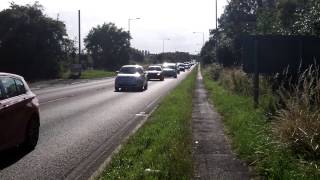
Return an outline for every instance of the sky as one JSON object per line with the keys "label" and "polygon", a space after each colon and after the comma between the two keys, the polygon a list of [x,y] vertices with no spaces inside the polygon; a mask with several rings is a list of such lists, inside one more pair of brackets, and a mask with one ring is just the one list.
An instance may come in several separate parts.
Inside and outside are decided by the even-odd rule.
{"label": "sky", "polygon": [[[131,43],[132,47],[142,50],[147,50],[153,53],[161,53],[163,50],[163,39],[171,39],[164,41],[164,51],[167,52],[181,51],[196,54],[201,49],[203,36],[205,41],[209,39],[209,29],[215,28],[215,0],[102,0],[37,0],[44,7],[44,11],[47,16],[57,19],[57,17],[66,24],[67,32],[70,38],[75,40],[78,35],[78,10],[81,10],[81,37],[85,37],[92,28],[102,24],[112,22],[118,27],[128,31],[128,19],[141,18],[138,20],[130,20],[130,31],[132,38]],[[218,18],[223,12],[224,8],[227,4],[227,0],[218,0]],[[0,0],[0,11],[9,7],[12,0]],[[35,0],[14,0],[15,3],[20,5],[33,4]]]}

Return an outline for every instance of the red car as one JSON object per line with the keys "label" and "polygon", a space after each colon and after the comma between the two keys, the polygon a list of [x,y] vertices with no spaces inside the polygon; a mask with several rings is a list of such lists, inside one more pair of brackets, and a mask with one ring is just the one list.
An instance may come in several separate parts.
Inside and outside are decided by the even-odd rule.
{"label": "red car", "polygon": [[39,111],[39,103],[37,98],[35,94],[31,92],[30,88],[28,86],[23,77],[17,75],[6,73],[0,73],[0,151],[13,147],[20,145],[29,149],[34,149],[38,141],[39,133],[40,120]]}

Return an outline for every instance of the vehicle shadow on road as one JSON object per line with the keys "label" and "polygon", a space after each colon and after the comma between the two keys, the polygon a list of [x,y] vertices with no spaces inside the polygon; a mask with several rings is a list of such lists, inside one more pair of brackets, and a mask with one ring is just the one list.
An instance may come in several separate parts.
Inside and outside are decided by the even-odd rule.
{"label": "vehicle shadow on road", "polygon": [[132,89],[121,89],[123,90],[115,91],[113,92],[120,93],[141,93],[145,91],[144,89],[143,91]]}
{"label": "vehicle shadow on road", "polygon": [[32,151],[33,150],[28,150],[24,148],[20,147],[17,147],[3,151],[0,152],[0,170],[4,169],[19,161],[21,159],[26,155]]}

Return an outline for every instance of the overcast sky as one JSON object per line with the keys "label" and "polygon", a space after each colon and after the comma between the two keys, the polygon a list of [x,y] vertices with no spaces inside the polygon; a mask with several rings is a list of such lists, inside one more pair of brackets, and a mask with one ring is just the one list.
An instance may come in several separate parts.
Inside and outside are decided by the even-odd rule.
{"label": "overcast sky", "polygon": [[[189,52],[193,54],[201,49],[202,41],[202,33],[193,34],[194,31],[205,33],[205,40],[207,40],[209,35],[209,29],[215,28],[215,0],[102,0],[37,0],[44,6],[46,15],[56,19],[58,14],[61,21],[65,22],[68,34],[70,38],[75,39],[77,35],[77,9],[81,10],[82,25],[81,30],[82,37],[86,36],[91,28],[104,23],[113,22],[118,27],[128,30],[128,18],[142,18],[138,20],[131,21],[131,32],[132,38],[131,43],[133,47],[143,50],[148,50],[153,53],[157,53],[162,52],[162,39],[171,39],[165,42],[165,51],[180,51]],[[222,13],[227,1],[225,0],[218,0],[218,17]],[[0,0],[0,10],[8,8],[12,0]],[[35,0],[14,0],[14,2],[20,5],[33,4]]]}

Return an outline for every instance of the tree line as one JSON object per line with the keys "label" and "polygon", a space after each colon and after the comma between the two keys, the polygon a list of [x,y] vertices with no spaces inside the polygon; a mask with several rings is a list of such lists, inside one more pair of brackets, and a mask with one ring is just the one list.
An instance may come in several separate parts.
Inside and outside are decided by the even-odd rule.
{"label": "tree line", "polygon": [[66,30],[66,25],[61,21],[47,16],[44,12],[43,6],[37,2],[33,4],[22,5],[18,5],[12,2],[9,8],[5,9],[0,12],[0,72],[6,72],[18,74],[23,76],[28,80],[35,80],[55,78],[60,77],[63,72],[68,70],[71,64],[80,63],[84,68],[88,67],[92,67],[96,69],[111,70],[116,70],[122,65],[130,62],[143,63],[146,55],[147,57],[151,52],[135,49],[130,47],[130,41],[131,37],[129,33],[121,28],[112,23],[105,23],[92,28],[84,40],[85,50],[81,52],[80,57],[77,53],[76,42],[68,37]]}
{"label": "tree line", "polygon": [[309,35],[319,37],[320,35],[320,0],[270,0],[266,1],[262,0],[230,0],[219,20],[219,28],[210,31],[210,38],[202,48],[200,55],[201,55],[201,60],[206,64],[218,61],[225,66],[241,65],[241,43],[243,35]]}

